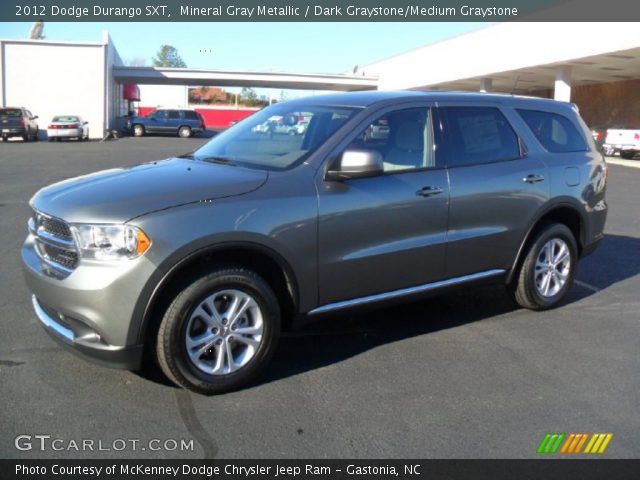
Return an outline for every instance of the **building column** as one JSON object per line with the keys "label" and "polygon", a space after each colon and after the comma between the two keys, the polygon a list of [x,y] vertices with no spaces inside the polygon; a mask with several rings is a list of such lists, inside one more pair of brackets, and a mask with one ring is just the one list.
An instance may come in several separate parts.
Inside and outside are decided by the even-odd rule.
{"label": "building column", "polygon": [[569,102],[571,99],[571,67],[567,66],[561,66],[557,68],[556,73],[554,93],[554,99],[556,100]]}
{"label": "building column", "polygon": [[492,90],[492,78],[481,78],[480,81],[480,92],[491,92]]}

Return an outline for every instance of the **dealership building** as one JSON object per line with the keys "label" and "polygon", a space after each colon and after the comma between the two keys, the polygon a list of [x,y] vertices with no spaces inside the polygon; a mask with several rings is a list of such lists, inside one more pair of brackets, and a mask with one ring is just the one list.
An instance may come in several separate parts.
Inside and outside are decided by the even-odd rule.
{"label": "dealership building", "polygon": [[[177,68],[131,67],[124,65],[108,33],[104,32],[100,42],[71,42],[44,40],[0,39],[0,102],[2,106],[24,106],[40,117],[41,139],[45,136],[46,125],[54,115],[75,114],[89,121],[91,138],[100,138],[107,129],[121,128],[132,105],[142,109],[160,106],[188,106],[187,86],[257,87],[319,91],[340,91],[378,89],[461,90],[516,93],[576,102],[589,125],[629,124],[640,125],[640,30],[637,23],[531,23],[513,22],[487,25],[471,32],[356,68],[347,74],[294,73]],[[212,108],[206,118],[209,126],[226,126],[229,119],[249,114],[240,108]]]}

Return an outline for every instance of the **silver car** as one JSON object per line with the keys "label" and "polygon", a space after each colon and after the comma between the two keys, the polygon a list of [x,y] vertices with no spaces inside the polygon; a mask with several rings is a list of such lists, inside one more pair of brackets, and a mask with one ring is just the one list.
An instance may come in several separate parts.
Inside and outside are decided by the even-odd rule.
{"label": "silver car", "polygon": [[82,117],[74,115],[63,115],[61,116],[55,116],[48,126],[47,131],[48,141],[59,140],[63,138],[69,139],[71,138],[75,138],[81,141],[89,139],[89,128],[88,121],[83,120]]}

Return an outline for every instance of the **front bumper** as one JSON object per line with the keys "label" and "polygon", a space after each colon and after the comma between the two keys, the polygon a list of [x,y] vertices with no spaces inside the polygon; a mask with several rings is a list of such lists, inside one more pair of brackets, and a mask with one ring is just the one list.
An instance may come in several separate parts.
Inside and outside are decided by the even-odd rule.
{"label": "front bumper", "polygon": [[[48,334],[58,343],[72,352],[90,361],[111,367],[132,370],[140,369],[143,351],[143,345],[136,345],[124,347],[119,347],[106,344],[102,342],[100,336],[93,332],[83,335],[74,331],[69,319],[40,303],[37,297],[33,294],[32,302],[35,313]],[[63,321],[69,322],[63,325]]]}
{"label": "front bumper", "polygon": [[142,347],[134,311],[141,292],[155,270],[155,266],[144,256],[130,261],[114,262],[95,262],[81,260],[77,267],[67,276],[63,278],[52,275],[50,266],[36,253],[33,235],[28,235],[21,252],[23,271],[26,283],[33,295],[33,308],[48,333],[62,345],[88,359],[117,368],[136,369],[140,364]]}

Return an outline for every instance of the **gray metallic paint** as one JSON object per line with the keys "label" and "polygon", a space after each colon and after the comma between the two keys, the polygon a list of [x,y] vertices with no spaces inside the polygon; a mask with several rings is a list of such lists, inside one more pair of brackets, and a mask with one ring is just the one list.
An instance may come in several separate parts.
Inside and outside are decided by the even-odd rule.
{"label": "gray metallic paint", "polygon": [[[420,294],[422,284],[432,285],[484,271],[505,270],[510,273],[537,220],[556,207],[569,206],[582,216],[584,228],[579,242],[586,247],[601,239],[606,213],[605,193],[606,171],[602,157],[595,151],[548,155],[513,108],[539,108],[579,119],[570,105],[546,100],[494,95],[414,92],[361,92],[290,101],[291,105],[311,103],[368,107],[351,119],[302,164],[287,171],[268,172],[181,159],[173,159],[99,173],[55,184],[38,192],[31,201],[35,208],[70,222],[115,223],[129,222],[143,229],[154,243],[144,255],[134,260],[106,263],[82,260],[78,268],[63,281],[48,277],[33,249],[33,238],[29,235],[22,249],[23,268],[28,286],[37,298],[61,313],[80,319],[101,335],[115,349],[138,345],[147,322],[150,305],[161,294],[158,285],[174,274],[178,265],[202,252],[238,246],[257,249],[273,257],[286,270],[294,285],[297,312],[306,313],[330,303],[346,306],[361,299],[400,290]],[[325,173],[336,154],[346,147],[350,136],[374,116],[392,108],[447,104],[499,105],[529,150],[525,158],[479,166],[439,168],[338,182],[325,180]],[[566,167],[579,169],[580,184],[567,186]],[[431,197],[415,195],[424,186],[442,187],[444,193]],[[530,173],[544,174],[545,182],[531,184],[522,182],[522,177]],[[588,142],[593,144],[584,124],[577,119]]]}

